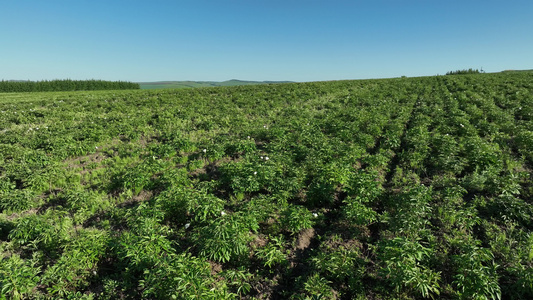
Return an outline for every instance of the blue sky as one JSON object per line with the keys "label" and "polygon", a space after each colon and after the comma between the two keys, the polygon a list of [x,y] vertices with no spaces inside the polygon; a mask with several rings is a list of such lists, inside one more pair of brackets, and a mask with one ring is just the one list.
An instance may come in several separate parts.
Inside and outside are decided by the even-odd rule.
{"label": "blue sky", "polygon": [[183,80],[209,80],[220,81],[229,79],[310,81],[436,75],[452,70],[481,67],[489,73],[509,69],[533,69],[533,0],[502,1],[480,0],[370,0],[366,1],[264,0],[172,1],[102,0],[3,0],[0,10],[0,79],[44,80],[69,78],[137,81]]}

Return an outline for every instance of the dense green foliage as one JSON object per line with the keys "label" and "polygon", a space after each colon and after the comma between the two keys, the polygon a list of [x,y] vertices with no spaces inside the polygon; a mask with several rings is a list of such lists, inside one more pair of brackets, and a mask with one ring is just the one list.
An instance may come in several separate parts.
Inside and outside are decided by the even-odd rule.
{"label": "dense green foliage", "polygon": [[32,92],[64,91],[82,91],[105,90],[117,90],[140,89],[140,85],[136,83],[121,81],[86,80],[68,80],[34,81],[0,81],[0,93]]}
{"label": "dense green foliage", "polygon": [[429,77],[172,90],[29,93],[0,94],[0,297],[11,299],[33,298],[94,299],[247,299],[258,298],[309,299],[531,299],[533,295],[533,73],[504,73]]}
{"label": "dense green foliage", "polygon": [[467,69],[453,71],[450,71],[445,74],[448,75],[459,75],[472,74],[476,74],[483,73],[483,71],[480,72],[478,69],[474,69],[471,68]]}

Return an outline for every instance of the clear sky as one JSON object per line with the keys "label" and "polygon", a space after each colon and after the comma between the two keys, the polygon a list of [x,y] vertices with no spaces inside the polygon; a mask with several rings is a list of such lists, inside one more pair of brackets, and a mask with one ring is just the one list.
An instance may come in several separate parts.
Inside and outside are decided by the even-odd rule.
{"label": "clear sky", "polygon": [[507,69],[533,69],[533,0],[369,0],[365,1],[307,0],[206,0],[182,1],[153,0],[149,1],[127,0],[3,0],[0,9],[0,79],[44,80],[59,79],[96,79],[134,81],[187,80],[221,81],[230,79],[311,81],[434,75],[457,69],[474,68],[495,72]]}

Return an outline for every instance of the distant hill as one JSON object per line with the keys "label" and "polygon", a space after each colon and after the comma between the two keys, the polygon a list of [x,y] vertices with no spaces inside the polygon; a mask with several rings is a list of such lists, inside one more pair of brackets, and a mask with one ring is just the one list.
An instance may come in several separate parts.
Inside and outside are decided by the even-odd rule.
{"label": "distant hill", "polygon": [[178,88],[191,88],[208,87],[231,86],[248,85],[271,84],[285,83],[289,83],[292,81],[248,81],[233,79],[225,81],[220,82],[214,81],[170,81],[148,82],[138,82],[142,89],[155,89]]}
{"label": "distant hill", "polygon": [[502,71],[502,73],[507,72],[505,73],[512,72],[533,72],[533,69],[528,69],[530,70],[506,70]]}

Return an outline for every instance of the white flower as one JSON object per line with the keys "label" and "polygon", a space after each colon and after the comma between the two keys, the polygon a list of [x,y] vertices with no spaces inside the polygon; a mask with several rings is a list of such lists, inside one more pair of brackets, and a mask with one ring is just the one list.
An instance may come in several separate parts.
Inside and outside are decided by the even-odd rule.
{"label": "white flower", "polygon": [[253,171],[255,172],[252,174],[257,175],[257,171]]}
{"label": "white flower", "polygon": [[269,160],[269,157],[265,157],[265,160]]}
{"label": "white flower", "polygon": [[223,216],[227,214],[223,211],[221,211],[221,216]]}
{"label": "white flower", "polygon": [[464,125],[462,124],[459,125],[464,128]]}
{"label": "white flower", "polygon": [[98,149],[98,146],[95,146],[95,149]]}
{"label": "white flower", "polygon": [[190,227],[190,223],[188,223],[184,225],[185,229],[188,229]]}
{"label": "white flower", "polygon": [[250,136],[247,136],[247,139],[250,139]]}
{"label": "white flower", "polygon": [[260,159],[263,160],[265,158],[262,156],[260,156]]}
{"label": "white flower", "polygon": [[267,126],[266,125],[263,126],[266,130]]}
{"label": "white flower", "polygon": [[314,218],[315,217],[318,217],[318,214],[317,213],[313,213]]}
{"label": "white flower", "polygon": [[202,152],[205,153],[206,153],[207,149],[203,149]]}

